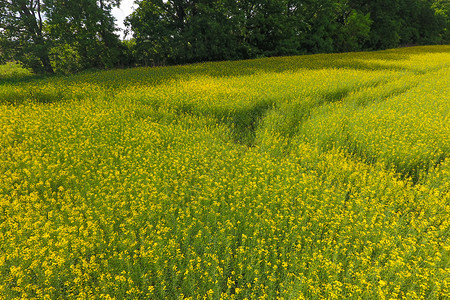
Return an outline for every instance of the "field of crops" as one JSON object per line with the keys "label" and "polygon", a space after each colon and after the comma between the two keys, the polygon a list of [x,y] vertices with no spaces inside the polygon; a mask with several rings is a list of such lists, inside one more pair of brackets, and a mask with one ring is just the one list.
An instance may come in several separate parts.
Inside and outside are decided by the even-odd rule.
{"label": "field of crops", "polygon": [[65,77],[37,78],[11,65],[0,67],[0,299],[403,299],[449,299],[450,291],[450,46],[406,48],[375,52],[286,57],[156,68],[140,68],[87,73]]}

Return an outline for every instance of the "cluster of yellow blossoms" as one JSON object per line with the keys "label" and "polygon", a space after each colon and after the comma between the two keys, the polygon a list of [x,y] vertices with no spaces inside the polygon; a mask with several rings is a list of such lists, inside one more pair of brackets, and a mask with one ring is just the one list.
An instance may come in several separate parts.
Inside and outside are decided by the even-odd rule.
{"label": "cluster of yellow blossoms", "polygon": [[432,46],[373,52],[276,58],[170,67],[117,70],[43,79],[9,80],[0,83],[0,299],[443,299],[450,298],[450,82],[450,46]]}

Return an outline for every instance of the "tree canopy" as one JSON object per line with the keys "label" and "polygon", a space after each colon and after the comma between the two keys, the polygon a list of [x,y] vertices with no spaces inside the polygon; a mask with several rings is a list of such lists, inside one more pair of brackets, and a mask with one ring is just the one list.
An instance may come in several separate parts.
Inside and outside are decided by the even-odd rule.
{"label": "tree canopy", "polygon": [[116,32],[115,21],[111,13],[112,7],[120,5],[120,0],[0,0],[0,60],[17,60],[37,73],[69,73],[91,68],[109,68],[117,66],[178,64],[214,60],[229,60],[271,56],[383,49],[405,45],[434,44],[450,42],[450,5],[448,0],[379,0],[375,1],[357,0],[173,0],[136,0],[137,9],[124,21],[132,33],[131,41],[120,41]]}
{"label": "tree canopy", "polygon": [[209,60],[221,60],[265,56],[381,49],[402,45],[444,43],[448,42],[448,0],[380,0],[376,1],[352,0],[246,0],[239,1],[221,0],[137,0],[138,9],[128,17],[127,21],[134,33],[139,62],[144,64],[185,63]]}
{"label": "tree canopy", "polygon": [[37,73],[69,72],[73,72],[88,68],[109,67],[114,66],[117,60],[120,42],[115,32],[114,18],[111,14],[112,7],[119,5],[119,0],[80,0],[76,1],[66,0],[0,0],[0,51],[5,59],[13,59],[19,61]]}

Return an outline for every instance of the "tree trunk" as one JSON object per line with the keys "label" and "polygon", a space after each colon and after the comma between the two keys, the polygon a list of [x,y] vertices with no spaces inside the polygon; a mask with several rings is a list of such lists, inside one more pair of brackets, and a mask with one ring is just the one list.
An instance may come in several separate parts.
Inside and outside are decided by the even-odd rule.
{"label": "tree trunk", "polygon": [[50,74],[54,74],[54,71],[52,65],[51,65],[48,53],[44,53],[40,58],[41,63],[42,62],[45,73]]}
{"label": "tree trunk", "polygon": [[40,0],[37,0],[37,7],[38,21],[35,16],[31,11],[29,7],[24,2],[21,6],[20,15],[25,20],[25,26],[31,34],[32,39],[35,45],[42,50],[36,53],[35,52],[36,56],[40,61],[42,63],[44,72],[50,74],[54,73],[53,67],[51,65],[49,56],[48,52],[48,48],[45,42],[42,32],[42,21],[40,8]]}

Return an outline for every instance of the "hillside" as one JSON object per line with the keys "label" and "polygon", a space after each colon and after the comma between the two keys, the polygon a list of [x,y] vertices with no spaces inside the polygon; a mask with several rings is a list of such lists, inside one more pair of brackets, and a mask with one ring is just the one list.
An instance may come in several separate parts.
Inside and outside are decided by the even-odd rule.
{"label": "hillside", "polygon": [[22,71],[11,71],[11,67],[0,68],[0,299],[67,299],[84,298],[107,299],[399,299],[444,299],[450,297],[450,220],[450,46],[428,46],[369,52],[282,57],[167,67],[123,69],[68,76],[34,77]]}

